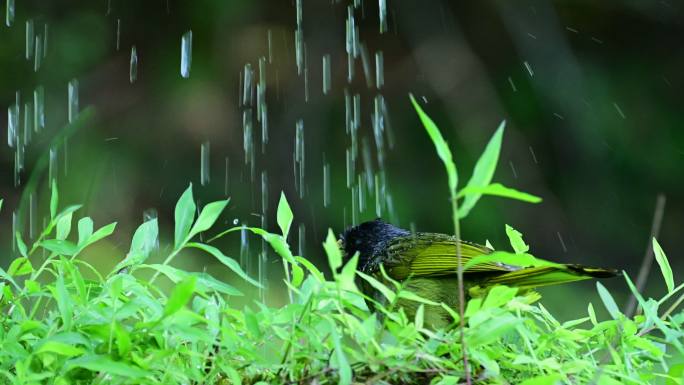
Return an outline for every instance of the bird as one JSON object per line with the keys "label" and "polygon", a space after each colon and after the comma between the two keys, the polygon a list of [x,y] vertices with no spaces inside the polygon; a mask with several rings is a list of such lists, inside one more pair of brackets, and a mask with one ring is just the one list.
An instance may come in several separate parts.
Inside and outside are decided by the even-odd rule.
{"label": "bird", "polygon": [[[339,236],[338,243],[345,263],[358,253],[357,270],[386,283],[382,271],[390,278],[403,284],[403,288],[435,303],[442,303],[453,309],[459,309],[458,268],[457,246],[460,242],[461,267],[476,257],[491,254],[495,251],[489,247],[458,239],[454,236],[437,233],[417,232],[413,233],[377,218],[348,228]],[[590,267],[577,264],[559,264],[550,262],[531,266],[520,266],[490,260],[470,267],[463,272],[463,285],[466,300],[486,292],[497,284],[518,288],[519,293],[531,292],[538,287],[595,278],[608,278],[618,275],[618,270]],[[449,311],[440,306],[428,305],[424,309],[424,323],[433,329],[446,328],[455,323]],[[386,305],[386,298],[366,281],[357,276],[356,284],[366,297],[366,301],[372,311],[375,307],[374,302]],[[409,319],[413,319],[420,305],[418,302],[400,297],[396,303],[397,308],[402,308]]]}

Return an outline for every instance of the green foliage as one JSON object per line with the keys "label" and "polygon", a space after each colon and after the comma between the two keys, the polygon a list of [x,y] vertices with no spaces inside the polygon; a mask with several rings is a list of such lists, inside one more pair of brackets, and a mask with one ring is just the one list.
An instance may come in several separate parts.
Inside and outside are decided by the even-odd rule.
{"label": "green foliage", "polygon": [[[677,308],[683,299],[684,284],[675,287],[673,274],[664,252],[654,239],[654,252],[669,291],[660,299],[644,298],[625,273],[625,281],[637,299],[641,312],[631,319],[621,313],[609,291],[598,282],[597,290],[612,319],[600,320],[589,302],[586,316],[561,323],[539,303],[537,295],[500,285],[472,297],[462,315],[448,306],[423,299],[383,273],[374,277],[357,271],[358,255],[345,262],[331,229],[323,245],[332,275],[328,278],[304,256],[294,256],[286,239],[294,216],[283,193],[276,213],[281,235],[258,228],[234,227],[221,232],[208,242],[244,229],[264,238],[282,259],[290,302],[280,307],[252,301],[249,306],[237,306],[233,298],[244,293],[207,273],[189,272],[170,265],[188,249],[199,249],[214,257],[242,280],[254,286],[262,285],[244,272],[239,264],[214,246],[192,240],[198,233],[210,230],[229,202],[224,200],[207,204],[196,219],[191,185],[176,204],[173,246],[160,247],[157,219],[142,223],[133,235],[129,252],[109,274],[103,275],[77,256],[84,248],[114,233],[115,222],[96,230],[91,218],[79,218],[76,235],[70,231],[78,205],[59,210],[57,187],[53,183],[49,222],[31,247],[16,233],[18,256],[0,273],[0,384],[235,384],[298,383],[461,384],[466,377],[462,356],[467,348],[469,360],[468,375],[475,384],[641,384],[658,383],[682,385],[684,368],[684,313]],[[468,187],[460,192],[464,202],[475,202],[490,186],[503,131],[500,127],[477,166]],[[471,260],[464,268],[492,260],[536,266],[552,263],[532,257],[520,233],[509,226],[505,227],[514,253],[501,251]],[[436,305],[449,312],[456,322],[446,330],[428,329],[426,320]],[[412,100],[435,142],[445,164],[451,155],[438,129]],[[415,319],[409,319],[397,305],[399,298],[413,302],[417,309]],[[160,274],[175,284],[168,293],[153,284]],[[379,296],[367,297],[358,290],[357,283],[376,288]],[[451,184],[456,188],[455,169],[448,166]],[[163,257],[163,263],[146,263],[155,257]],[[149,279],[145,271],[155,271]],[[160,250],[171,250],[165,257]]]}

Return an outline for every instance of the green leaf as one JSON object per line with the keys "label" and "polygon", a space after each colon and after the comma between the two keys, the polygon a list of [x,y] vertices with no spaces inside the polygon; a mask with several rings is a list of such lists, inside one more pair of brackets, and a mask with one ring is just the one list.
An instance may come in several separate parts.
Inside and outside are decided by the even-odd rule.
{"label": "green leaf", "polygon": [[287,239],[293,218],[293,213],[285,196],[284,192],[281,191],[281,194],[277,210],[277,222],[281,230],[283,237]]}
{"label": "green leaf", "polygon": [[114,361],[107,357],[93,354],[89,354],[66,362],[64,369],[66,371],[76,368],[81,368],[95,372],[99,372],[106,373],[108,377],[115,376],[120,376],[126,378],[140,378],[149,376],[150,373],[134,365],[118,361]]}
{"label": "green leaf", "polygon": [[177,249],[186,241],[193,222],[196,209],[196,207],[193,196],[192,187],[191,183],[181,196],[175,207],[174,218],[175,223],[174,242],[174,249]]}
{"label": "green leaf", "polygon": [[298,265],[297,264],[293,264],[292,266],[291,264],[292,272],[292,278],[291,282],[294,287],[299,287],[303,281],[304,277],[304,272],[302,268]]}
{"label": "green leaf", "polygon": [[70,256],[74,255],[78,249],[76,245],[72,242],[66,240],[54,239],[45,240],[40,243],[40,246],[51,252],[55,253],[59,255]]}
{"label": "green leaf", "polygon": [[456,167],[453,161],[452,155],[447,143],[444,139],[439,129],[429,116],[425,113],[415,99],[412,94],[409,94],[410,99],[420,119],[432,141],[435,146],[437,152],[445,167],[447,172],[449,189],[452,195],[456,195],[458,180],[458,176]]}
{"label": "green leaf", "polygon": [[339,267],[342,266],[342,254],[337,240],[331,228],[329,228],[327,236],[325,242],[323,243],[323,247],[326,253],[328,260],[329,266],[334,275]]}
{"label": "green leaf", "polygon": [[665,281],[669,294],[674,290],[674,283],[673,272],[670,266],[667,258],[663,250],[659,244],[655,237],[652,240],[652,244],[655,257]]}
{"label": "green leaf", "polygon": [[33,272],[33,268],[30,261],[27,257],[20,257],[13,260],[9,267],[7,272],[10,276],[15,277],[29,274]]}
{"label": "green leaf", "polygon": [[102,227],[94,232],[87,240],[82,247],[84,247],[100,240],[112,234],[114,231],[117,224],[118,223],[114,222],[109,224]]}
{"label": "green leaf", "polygon": [[334,333],[333,336],[335,348],[333,353],[332,360],[333,367],[336,367],[338,369],[339,379],[337,383],[341,385],[350,385],[352,380],[352,370],[348,360],[345,354],[343,349],[343,345],[341,339],[337,333]]}
{"label": "green leaf", "polygon": [[78,244],[79,246],[85,243],[89,239],[93,232],[93,226],[94,228],[93,220],[89,217],[84,217],[79,220],[77,225],[78,229]]}
{"label": "green leaf", "polygon": [[263,286],[257,281],[253,279],[241,268],[239,263],[233,259],[223,254],[218,248],[204,244],[200,243],[188,243],[187,247],[197,248],[206,252],[210,254],[235,273],[243,279],[253,285],[259,287]]}
{"label": "green leaf", "polygon": [[149,268],[153,269],[163,274],[173,282],[176,283],[181,281],[190,276],[194,276],[196,279],[196,291],[202,293],[213,291],[233,296],[242,296],[243,294],[239,290],[228,284],[215,278],[207,273],[190,273],[180,269],[178,269],[168,265],[156,264],[152,264],[150,265],[142,265],[139,267]]}
{"label": "green leaf", "polygon": [[294,257],[296,261],[304,266],[318,281],[319,282],[325,282],[325,278],[324,276],[316,266],[305,258],[300,256],[295,256],[297,257]]}
{"label": "green leaf", "polygon": [[204,206],[199,216],[194,224],[191,229],[187,239],[191,239],[195,235],[199,233],[207,230],[212,227],[218,218],[229,202],[229,199],[224,200],[212,202]]}
{"label": "green leaf", "polygon": [[529,249],[529,245],[525,244],[523,240],[522,233],[521,233],[510,226],[506,224],[505,229],[506,233],[509,239],[510,243],[516,254],[521,254],[526,253]]}
{"label": "green leaf", "polygon": [[56,223],[56,238],[62,240],[67,238],[71,230],[71,225],[73,213],[69,212],[59,216]]}
{"label": "green leaf", "polygon": [[437,302],[432,301],[420,296],[417,294],[406,289],[401,289],[398,293],[399,298],[401,298],[420,303],[430,305],[437,306],[440,304]]}
{"label": "green leaf", "polygon": [[189,276],[176,285],[168,299],[164,311],[164,317],[167,317],[177,312],[185,306],[189,301],[194,293],[196,282],[196,276]]}
{"label": "green leaf", "polygon": [[70,330],[73,318],[73,304],[71,298],[64,281],[64,275],[61,270],[57,276],[57,278],[53,293],[65,330]]}
{"label": "green leaf", "polygon": [[16,243],[20,253],[23,257],[28,257],[28,250],[26,245],[19,231],[15,232]]}
{"label": "green leaf", "polygon": [[[505,126],[505,121],[502,121],[494,134],[488,143],[484,151],[478,160],[473,170],[473,174],[467,184],[466,188],[470,187],[472,189],[483,188],[489,185],[496,169],[501,148],[502,138]],[[483,194],[475,192],[466,195],[462,205],[459,208],[459,217],[465,218]]]}
{"label": "green leaf", "polygon": [[385,285],[373,277],[357,270],[357,274],[366,281],[374,288],[379,291],[382,295],[386,297],[389,302],[394,302],[396,295],[394,292]]}
{"label": "green leaf", "polygon": [[157,218],[154,218],[145,222],[138,227],[135,232],[132,239],[129,254],[138,254],[146,256],[152,251],[157,243],[158,237],[158,223]]}
{"label": "green leaf", "polygon": [[84,349],[66,343],[55,341],[48,341],[43,344],[38,348],[37,353],[43,353],[47,352],[69,357],[79,356],[84,353]]}
{"label": "green leaf", "polygon": [[559,374],[552,374],[548,375],[539,376],[532,378],[526,380],[520,383],[520,385],[556,385],[561,383],[562,376]]}
{"label": "green leaf", "polygon": [[[499,183],[493,183],[483,187],[473,186],[467,186],[459,191],[458,198],[467,197],[474,194],[477,195],[490,195],[514,199],[530,203],[539,203],[543,200],[540,197],[511,188],[505,186]],[[463,218],[466,215],[462,215]]]}
{"label": "green leaf", "polygon": [[53,179],[51,182],[52,187],[52,191],[50,201],[50,217],[51,219],[55,219],[57,213],[59,197],[58,196],[58,191],[56,181]]}
{"label": "green leaf", "polygon": [[617,319],[620,317],[621,313],[615,301],[612,296],[606,288],[598,281],[596,284],[599,295],[609,313],[613,319]]}

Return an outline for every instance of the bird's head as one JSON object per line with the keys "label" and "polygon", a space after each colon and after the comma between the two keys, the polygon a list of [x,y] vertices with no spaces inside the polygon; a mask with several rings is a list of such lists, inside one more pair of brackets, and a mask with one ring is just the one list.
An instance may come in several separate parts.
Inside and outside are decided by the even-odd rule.
{"label": "bird's head", "polygon": [[338,243],[343,254],[345,264],[351,259],[356,252],[360,254],[358,266],[361,271],[365,271],[371,265],[370,262],[383,254],[389,242],[396,237],[410,235],[409,231],[397,227],[385,222],[382,219],[378,218],[346,229],[340,236]]}

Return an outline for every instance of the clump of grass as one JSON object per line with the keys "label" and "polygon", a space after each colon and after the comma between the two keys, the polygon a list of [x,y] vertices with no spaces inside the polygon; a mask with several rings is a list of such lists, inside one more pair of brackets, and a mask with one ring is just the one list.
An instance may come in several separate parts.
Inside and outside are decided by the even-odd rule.
{"label": "clump of grass", "polygon": [[[156,219],[143,223],[133,235],[129,252],[111,272],[99,272],[78,257],[91,244],[114,233],[115,222],[95,230],[91,218],[79,218],[74,232],[71,227],[79,205],[59,209],[58,189],[53,184],[49,224],[30,247],[16,234],[19,255],[0,276],[0,384],[262,384],[271,383],[294,384],[354,383],[457,384],[466,381],[481,384],[681,384],[684,367],[684,312],[676,312],[683,299],[684,284],[677,285],[663,249],[653,240],[654,251],[668,290],[661,299],[643,298],[625,273],[624,278],[641,308],[640,315],[630,318],[622,314],[609,292],[599,283],[596,288],[611,318],[599,321],[590,302],[580,318],[562,323],[528,295],[520,295],[515,288],[499,286],[468,302],[462,311],[448,308],[456,322],[449,330],[431,330],[424,325],[425,304],[435,304],[404,289],[401,283],[387,279],[387,286],[372,277],[363,276],[387,298],[387,305],[376,304],[378,314],[368,311],[362,293],[355,287],[357,256],[345,264],[331,229],[323,246],[332,275],[327,277],[305,257],[293,254],[286,240],[294,216],[283,194],[276,214],[280,233],[271,233],[259,228],[248,228],[270,244],[282,259],[290,302],[282,307],[270,307],[255,300],[251,306],[235,307],[233,299],[243,294],[237,288],[206,273],[190,272],[172,266],[190,247],[208,252],[242,279],[259,286],[234,260],[209,243],[196,242],[197,234],[210,231],[229,201],[209,202],[197,216],[191,185],[182,195],[175,208],[174,242],[161,264],[147,263],[159,239]],[[537,198],[490,182],[500,147],[502,129],[498,130],[465,189],[458,191],[455,167],[437,127],[420,111],[442,158],[450,161],[449,182],[456,232],[459,216],[466,215],[482,194],[502,195],[533,201]],[[511,258],[531,258],[520,234],[510,228]],[[413,320],[394,305],[402,297],[422,303]],[[176,284],[169,294],[155,283],[160,274]],[[242,227],[221,231],[214,238],[228,236]],[[154,271],[152,278],[142,278],[145,270]],[[93,272],[94,279],[84,278],[84,271]]]}

